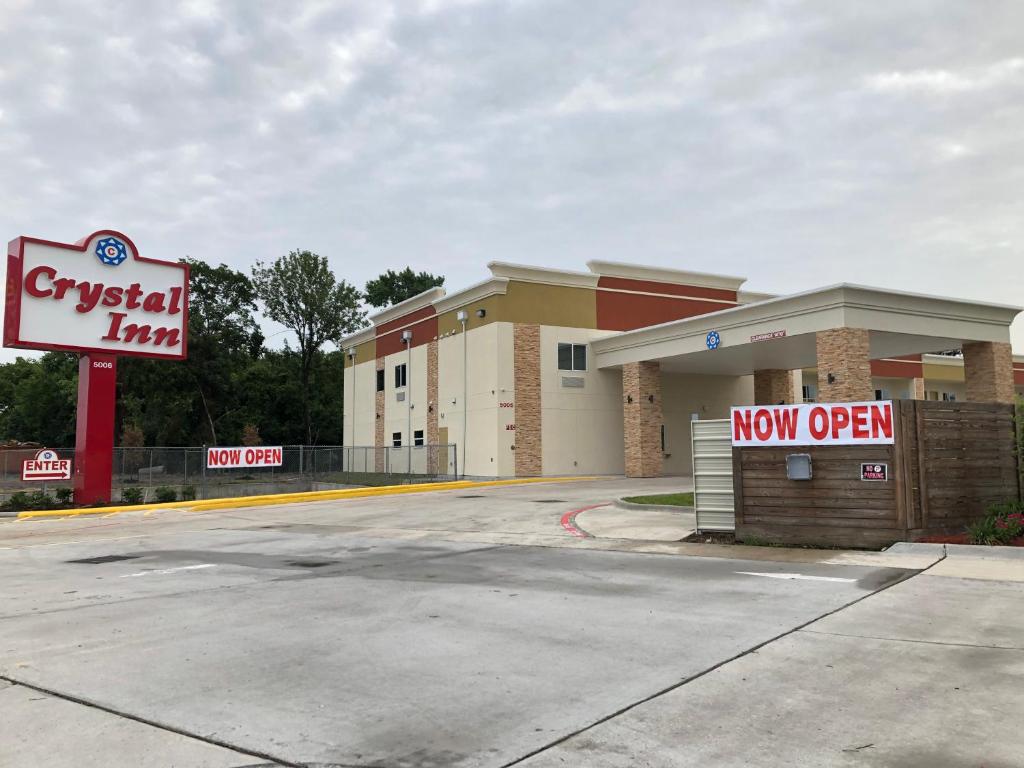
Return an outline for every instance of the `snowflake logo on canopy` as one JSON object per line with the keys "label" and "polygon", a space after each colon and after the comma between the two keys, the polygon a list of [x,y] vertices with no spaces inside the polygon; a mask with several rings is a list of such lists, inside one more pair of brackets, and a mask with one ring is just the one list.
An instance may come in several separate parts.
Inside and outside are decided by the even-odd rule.
{"label": "snowflake logo on canopy", "polygon": [[717,331],[710,331],[706,337],[706,345],[709,350],[715,350],[720,346],[721,342],[720,336]]}
{"label": "snowflake logo on canopy", "polygon": [[116,238],[112,237],[107,237],[98,241],[95,250],[96,255],[102,263],[112,266],[118,266],[127,259],[127,250],[125,244]]}

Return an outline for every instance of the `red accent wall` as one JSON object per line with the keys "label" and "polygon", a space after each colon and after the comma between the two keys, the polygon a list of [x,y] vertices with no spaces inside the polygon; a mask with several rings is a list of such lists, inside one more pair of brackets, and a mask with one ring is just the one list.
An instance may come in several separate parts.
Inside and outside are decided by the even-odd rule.
{"label": "red accent wall", "polygon": [[[623,290],[697,297],[693,299],[596,290],[597,328],[603,330],[626,331],[727,309],[735,304],[721,302],[737,302],[737,295],[735,291],[602,276],[599,280],[599,288],[614,288]],[[699,299],[717,299],[721,301],[703,301]]]}
{"label": "red accent wall", "polygon": [[1024,367],[1014,367],[1014,381],[1015,385],[1024,385]]}
{"label": "red accent wall", "polygon": [[920,355],[912,355],[888,360],[870,360],[871,372],[872,376],[896,378],[918,378],[923,377],[923,366]]}
{"label": "red accent wall", "polygon": [[416,347],[426,344],[435,339],[438,333],[438,323],[435,311],[432,306],[426,306],[395,319],[382,324],[376,328],[376,357],[379,358],[405,350],[401,331],[406,325],[413,332],[412,347]]}

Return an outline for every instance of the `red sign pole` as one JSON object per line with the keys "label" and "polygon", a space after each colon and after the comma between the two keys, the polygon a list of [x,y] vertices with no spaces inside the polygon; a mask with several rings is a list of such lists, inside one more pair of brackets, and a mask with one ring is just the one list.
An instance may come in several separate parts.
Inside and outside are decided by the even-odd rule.
{"label": "red sign pole", "polygon": [[95,502],[111,502],[115,402],[116,398],[116,355],[91,352],[80,356],[74,477],[74,500],[76,505],[91,505]]}

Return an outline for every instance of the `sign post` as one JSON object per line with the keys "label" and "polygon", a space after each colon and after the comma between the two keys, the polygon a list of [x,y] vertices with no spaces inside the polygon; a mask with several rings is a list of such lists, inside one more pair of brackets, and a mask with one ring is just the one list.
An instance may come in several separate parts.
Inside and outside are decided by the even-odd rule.
{"label": "sign post", "polygon": [[111,500],[116,391],[116,364],[118,355],[177,360],[187,359],[188,303],[188,265],[181,263],[142,258],[132,240],[113,230],[101,230],[71,245],[24,236],[12,240],[8,246],[4,331],[4,347],[74,352],[80,354],[74,485],[76,505],[87,505]]}

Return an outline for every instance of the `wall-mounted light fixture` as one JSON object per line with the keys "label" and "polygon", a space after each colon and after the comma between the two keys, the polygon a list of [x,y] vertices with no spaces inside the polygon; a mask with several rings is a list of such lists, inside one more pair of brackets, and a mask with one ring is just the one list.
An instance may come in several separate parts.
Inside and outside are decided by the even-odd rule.
{"label": "wall-mounted light fixture", "polygon": [[627,395],[627,403],[631,404],[633,403],[633,399],[631,395]]}
{"label": "wall-mounted light fixture", "polygon": [[486,309],[481,308],[476,310],[476,315],[478,318],[482,318],[486,316]]}
{"label": "wall-mounted light fixture", "polygon": [[649,395],[648,398],[649,403],[653,403],[654,401],[654,395],[652,394],[653,395]]}
{"label": "wall-mounted light fixture", "polygon": [[402,333],[402,341],[407,344],[411,342],[413,335],[411,330],[404,330]]}
{"label": "wall-mounted light fixture", "polygon": [[355,347],[351,347],[347,349],[347,354],[350,359],[354,359],[356,356],[356,349]]}
{"label": "wall-mounted light fixture", "polygon": [[464,310],[461,310],[457,312],[456,320],[460,322],[464,322],[468,320],[468,312]]}
{"label": "wall-mounted light fixture", "polygon": [[827,374],[827,383],[832,384],[836,383],[836,378],[834,374],[830,372],[830,373]]}

